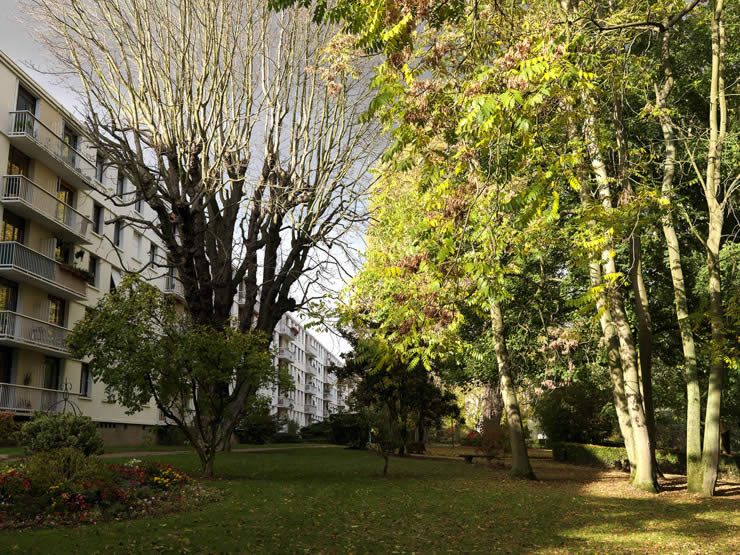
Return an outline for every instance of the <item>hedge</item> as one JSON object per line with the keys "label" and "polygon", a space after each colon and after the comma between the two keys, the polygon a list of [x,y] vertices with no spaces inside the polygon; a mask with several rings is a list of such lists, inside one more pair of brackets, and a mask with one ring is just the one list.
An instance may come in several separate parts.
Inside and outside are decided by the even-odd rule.
{"label": "hedge", "polygon": [[[623,468],[627,459],[625,447],[619,447],[561,442],[552,444],[553,459],[557,461],[606,468]],[[656,454],[659,467],[663,472],[677,474],[686,474],[686,457],[683,453],[659,450]],[[740,476],[740,455],[723,455],[720,458],[719,470],[722,475],[736,477]]]}

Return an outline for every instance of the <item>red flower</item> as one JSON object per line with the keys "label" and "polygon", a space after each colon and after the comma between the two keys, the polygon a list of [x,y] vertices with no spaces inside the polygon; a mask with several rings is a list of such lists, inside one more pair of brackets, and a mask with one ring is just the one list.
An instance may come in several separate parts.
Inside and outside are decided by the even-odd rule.
{"label": "red flower", "polygon": [[28,479],[24,479],[23,482],[23,488],[26,490],[30,489],[31,485],[30,480]]}

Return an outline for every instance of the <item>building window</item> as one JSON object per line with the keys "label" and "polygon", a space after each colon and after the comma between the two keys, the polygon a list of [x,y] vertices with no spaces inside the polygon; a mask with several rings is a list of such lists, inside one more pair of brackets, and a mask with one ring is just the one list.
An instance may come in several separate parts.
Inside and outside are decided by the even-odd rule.
{"label": "building window", "polygon": [[143,214],[143,197],[139,194],[137,194],[134,206],[135,211],[139,214]]}
{"label": "building window", "polygon": [[57,390],[61,388],[62,382],[61,360],[53,357],[45,357],[44,362],[43,385],[43,389]]}
{"label": "building window", "polygon": [[125,182],[123,173],[119,168],[118,172],[116,186],[116,195],[118,198],[122,198],[125,192]]}
{"label": "building window", "polygon": [[134,234],[135,252],[134,257],[135,255],[136,260],[141,261],[143,260],[143,239],[141,233],[135,231]]}
{"label": "building window", "polygon": [[156,263],[157,255],[157,250],[158,250],[156,245],[152,243],[150,247],[149,256],[149,263],[153,265]]}
{"label": "building window", "polygon": [[26,220],[6,210],[3,215],[2,240],[5,241],[15,241],[21,243],[25,243],[25,236]]}
{"label": "building window", "polygon": [[93,208],[92,221],[93,219],[93,232],[99,235],[103,235],[104,221],[104,210],[102,206],[98,203],[94,203]]}
{"label": "building window", "polygon": [[80,385],[80,394],[82,397],[91,398],[93,380],[89,365],[89,364],[83,362],[81,366]]}
{"label": "building window", "polygon": [[95,177],[98,182],[102,183],[104,174],[105,165],[105,161],[103,157],[97,154],[96,159],[96,164]]}
{"label": "building window", "polygon": [[49,307],[48,322],[58,326],[64,326],[65,322],[66,303],[63,299],[52,296],[48,297]]}
{"label": "building window", "polygon": [[65,144],[63,155],[65,161],[72,165],[76,165],[76,158],[79,139],[77,134],[65,123],[63,131],[63,140]]}
{"label": "building window", "polygon": [[13,282],[0,278],[0,310],[15,311],[17,307],[18,291],[18,286]]}
{"label": "building window", "polygon": [[72,259],[73,246],[69,243],[58,238],[56,238],[55,257],[58,262],[65,264],[71,263]]}
{"label": "building window", "polygon": [[122,249],[123,237],[123,230],[121,221],[116,221],[114,224],[114,230],[113,241],[115,246]]}
{"label": "building window", "polygon": [[95,256],[90,253],[88,263],[88,278],[87,280],[88,284],[94,287],[97,287],[98,279],[99,259]]}

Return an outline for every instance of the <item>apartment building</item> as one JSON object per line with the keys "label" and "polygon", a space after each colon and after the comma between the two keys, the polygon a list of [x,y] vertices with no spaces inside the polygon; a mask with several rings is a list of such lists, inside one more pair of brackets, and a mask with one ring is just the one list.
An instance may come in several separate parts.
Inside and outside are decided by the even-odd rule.
{"label": "apartment building", "polygon": [[[72,358],[65,341],[70,329],[84,314],[85,307],[95,305],[100,297],[116,287],[125,272],[135,271],[177,299],[183,299],[182,287],[175,275],[163,268],[164,246],[150,233],[133,225],[109,222],[130,210],[143,220],[154,220],[155,214],[139,199],[123,174],[97,155],[77,119],[0,51],[0,163],[5,170],[0,181],[0,408],[26,417],[36,411],[60,411],[72,405],[97,422],[107,443],[133,444],[144,440],[163,423],[155,403],[132,415],[105,393],[105,384],[93,381],[86,363]],[[276,343],[280,348],[276,364],[293,364],[297,386],[292,404],[285,404],[278,392],[274,393],[275,411],[287,409],[301,425],[323,417],[339,407],[341,396],[336,385],[323,369],[335,359],[291,316],[280,323],[290,333],[276,332]],[[290,351],[293,361],[285,358]]]}

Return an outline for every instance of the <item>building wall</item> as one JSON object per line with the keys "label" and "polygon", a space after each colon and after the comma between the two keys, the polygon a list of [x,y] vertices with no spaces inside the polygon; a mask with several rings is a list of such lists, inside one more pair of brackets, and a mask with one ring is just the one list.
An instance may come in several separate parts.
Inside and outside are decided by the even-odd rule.
{"label": "building wall", "polygon": [[[20,414],[30,415],[32,408],[52,408],[65,397],[84,413],[97,421],[106,441],[119,444],[143,442],[146,438],[148,428],[164,424],[154,403],[135,414],[126,414],[126,410],[107,395],[103,383],[93,383],[89,395],[82,395],[82,362],[63,352],[49,351],[22,342],[3,328],[0,316],[0,346],[12,349],[12,369],[10,381],[0,384],[0,411],[11,407]],[[151,232],[130,224],[123,228],[121,246],[113,246],[114,224],[105,224],[98,234],[90,227],[85,241],[72,239],[70,264],[86,270],[93,255],[99,260],[95,282],[84,285],[85,298],[67,298],[64,325],[68,330],[84,316],[85,307],[95,305],[101,297],[109,292],[114,275],[119,277],[126,271],[140,271],[144,278],[166,291],[165,248]],[[277,391],[265,391],[273,400],[273,412],[281,411],[302,426],[323,419],[343,405],[344,399],[334,377],[326,372],[326,367],[337,359],[310,334],[294,316],[286,315],[275,332],[274,345],[289,351],[292,361],[278,355],[274,363],[288,365],[297,389],[284,395]],[[12,132],[12,118],[20,83],[36,97],[37,137],[46,136],[45,126],[61,138],[65,124],[77,130],[80,138],[77,150],[95,167],[96,153],[84,136],[78,122],[0,51],[0,165],[5,176],[12,145],[33,158],[28,178],[40,189],[56,197],[61,176],[66,171],[63,163],[43,154],[32,156],[33,147],[21,142]],[[133,212],[133,187],[125,180],[123,198],[115,202],[106,197],[116,192],[118,170],[107,166],[100,181],[90,172],[90,180],[67,184],[74,189],[74,209],[92,220],[94,204],[104,207],[104,221]],[[14,312],[34,318],[42,332],[48,335],[49,307],[49,291],[23,277],[17,283],[18,301]],[[24,245],[50,258],[54,257],[55,238],[60,233],[37,211],[24,212],[26,221]],[[67,392],[63,396],[45,386],[45,359],[50,355],[61,359],[61,377],[58,387]],[[2,196],[0,200],[0,224],[19,207]],[[156,221],[156,215],[144,204],[141,214],[134,214],[145,220]],[[157,248],[156,261],[163,265],[145,267],[149,261],[152,244]],[[16,281],[2,265],[0,260],[0,278]],[[106,191],[107,195],[100,194],[95,188]],[[238,296],[233,310],[238,311]],[[37,197],[46,197],[36,189]]]}

